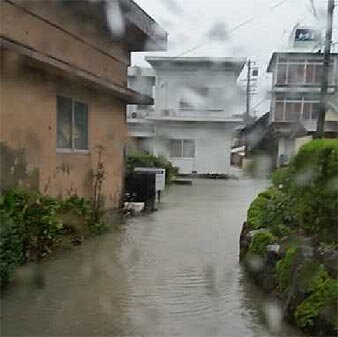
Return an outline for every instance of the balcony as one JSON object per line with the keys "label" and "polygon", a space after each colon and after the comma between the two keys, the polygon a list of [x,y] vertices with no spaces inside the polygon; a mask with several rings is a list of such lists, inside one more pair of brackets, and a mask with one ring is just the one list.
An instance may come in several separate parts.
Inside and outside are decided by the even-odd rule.
{"label": "balcony", "polygon": [[214,109],[216,110],[200,110],[178,109],[163,109],[157,112],[153,111],[148,114],[147,119],[150,120],[175,121],[194,121],[217,122],[217,121],[221,122],[232,121],[236,122],[239,121],[243,121],[243,117],[241,115],[229,114],[222,110]]}

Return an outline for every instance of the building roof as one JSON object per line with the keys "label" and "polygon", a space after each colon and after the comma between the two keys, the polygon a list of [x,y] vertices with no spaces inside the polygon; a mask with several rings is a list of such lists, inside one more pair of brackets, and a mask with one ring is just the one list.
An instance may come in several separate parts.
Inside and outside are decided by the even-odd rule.
{"label": "building roof", "polygon": [[183,67],[181,66],[210,67],[220,69],[228,69],[235,72],[239,74],[243,68],[246,62],[246,58],[221,57],[160,57],[156,57],[150,56],[145,58],[146,61],[152,65],[155,69],[161,67]]}
{"label": "building roof", "polygon": [[123,35],[120,39],[126,40],[131,51],[164,51],[167,47],[167,39],[168,35],[166,31],[148,14],[137,4],[132,0],[84,0],[85,4],[80,4],[79,1],[60,1],[61,4],[74,11],[76,15],[80,15],[85,21],[86,18],[95,20],[97,27],[101,27],[104,33],[108,35],[115,40],[120,38],[112,34],[107,16],[109,13],[109,5],[114,3],[118,5],[117,9],[120,9],[123,21],[125,27],[125,31]]}
{"label": "building roof", "polygon": [[267,112],[255,120],[251,123],[250,123],[245,126],[240,130],[238,130],[242,133],[249,133],[253,130],[258,127],[267,127],[269,120],[270,116],[270,112]]}
{"label": "building roof", "polygon": [[[165,51],[167,48],[167,43],[168,33],[147,13],[135,2],[132,0],[118,0],[121,5],[121,9],[127,21],[136,27],[143,32],[146,37],[146,41],[142,42],[140,51]],[[117,1],[115,0],[108,0],[111,1]],[[138,41],[134,41],[135,44]]]}
{"label": "building roof", "polygon": [[[273,63],[276,61],[277,56],[292,56],[311,57],[316,57],[321,58],[323,57],[323,53],[310,52],[292,51],[294,52],[273,52],[273,53],[269,61],[267,69],[267,72],[271,72],[273,71],[272,68]],[[338,53],[331,53],[331,56],[336,57],[338,57]]]}

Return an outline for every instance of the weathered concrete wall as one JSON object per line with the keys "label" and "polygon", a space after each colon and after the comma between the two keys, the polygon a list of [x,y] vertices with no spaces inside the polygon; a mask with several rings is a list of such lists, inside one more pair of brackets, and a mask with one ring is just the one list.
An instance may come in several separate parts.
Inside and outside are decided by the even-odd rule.
{"label": "weathered concrete wall", "polygon": [[[49,1],[45,2],[24,0],[26,1],[16,1],[21,7],[3,1],[0,3],[1,23],[1,35],[4,37],[34,49],[43,54],[48,55],[94,74],[100,77],[124,86],[127,86],[127,67],[129,63],[129,56],[126,44],[114,42],[108,36],[97,30],[95,22],[91,22],[82,18],[81,15],[75,15],[57,1]],[[23,10],[22,5],[27,11]]]}
{"label": "weathered concrete wall", "polygon": [[[85,86],[79,82],[72,81],[42,68],[36,68],[25,58],[15,53],[2,50],[1,57],[1,70],[2,68],[0,97],[1,125],[0,129],[1,149],[1,172],[4,189],[10,185],[20,185],[30,188],[36,188],[51,195],[65,197],[69,194],[76,193],[81,196],[91,197],[93,192],[92,183],[92,171],[96,166],[98,156],[96,147],[102,145],[105,149],[102,158],[106,174],[103,186],[103,194],[108,208],[117,206],[122,181],[123,163],[123,148],[127,134],[125,120],[125,104],[110,95],[101,93]],[[89,104],[89,149],[88,154],[76,153],[56,153],[56,97],[58,93]]]}

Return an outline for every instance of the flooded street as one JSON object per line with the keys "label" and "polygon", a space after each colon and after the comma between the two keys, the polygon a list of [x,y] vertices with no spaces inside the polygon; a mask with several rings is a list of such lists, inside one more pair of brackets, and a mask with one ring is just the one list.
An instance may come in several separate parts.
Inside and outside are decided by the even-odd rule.
{"label": "flooded street", "polygon": [[[267,299],[245,279],[238,263],[239,239],[241,224],[245,218],[247,207],[254,196],[265,187],[265,182],[242,179],[225,181],[219,180],[195,180],[193,186],[173,186],[165,194],[160,210],[150,215],[133,218],[115,232],[94,239],[68,252],[64,252],[49,260],[42,263],[44,280],[39,288],[33,280],[32,265],[20,270],[19,284],[2,295],[2,335],[50,335],[68,336],[83,335],[222,336],[274,336],[265,323],[263,312]],[[300,333],[284,325],[275,336],[292,336]]]}

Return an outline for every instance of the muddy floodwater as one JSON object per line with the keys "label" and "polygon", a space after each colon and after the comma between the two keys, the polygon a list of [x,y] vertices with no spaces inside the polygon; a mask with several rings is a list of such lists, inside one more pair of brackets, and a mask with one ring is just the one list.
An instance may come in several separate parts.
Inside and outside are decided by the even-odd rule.
{"label": "muddy floodwater", "polygon": [[20,269],[17,284],[2,294],[1,335],[60,336],[118,335],[167,336],[296,336],[300,333],[281,322],[278,307],[274,302],[252,286],[243,273],[238,262],[240,226],[245,218],[247,208],[252,198],[266,186],[266,182],[246,179],[234,180],[195,180],[192,186],[173,186],[165,194],[159,211],[152,214],[131,219],[117,230],[105,235],[88,241],[81,246],[59,254],[55,257],[43,262],[40,267],[42,275],[37,283],[32,264]]}

